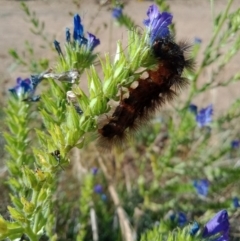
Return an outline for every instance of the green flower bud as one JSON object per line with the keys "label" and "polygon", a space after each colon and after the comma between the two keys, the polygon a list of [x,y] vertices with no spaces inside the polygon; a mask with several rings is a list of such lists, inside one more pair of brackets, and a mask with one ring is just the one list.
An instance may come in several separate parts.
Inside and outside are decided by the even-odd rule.
{"label": "green flower bud", "polygon": [[8,209],[12,218],[17,221],[23,224],[26,224],[27,222],[27,220],[24,214],[24,213],[21,212],[12,207],[8,206]]}
{"label": "green flower bud", "polygon": [[111,99],[112,98],[115,96],[116,96],[118,89],[117,91],[116,85],[117,85],[115,81],[112,76],[110,77],[104,81],[103,90],[104,96],[105,96]]}
{"label": "green flower bud", "polygon": [[96,126],[96,122],[95,119],[89,116],[82,116],[80,120],[80,129],[86,132],[92,131],[95,130]]}
{"label": "green flower bud", "polygon": [[[49,184],[51,183],[53,179],[52,178],[52,174],[49,172],[43,172],[41,169],[37,168],[35,172],[36,177],[41,185],[41,183],[43,184],[44,182],[48,182]],[[37,190],[40,190],[41,186],[39,184],[39,189]]]}
{"label": "green flower bud", "polygon": [[67,122],[67,126],[70,130],[73,129],[78,129],[79,127],[79,116],[76,111],[74,107],[70,107],[71,108],[68,108]]}
{"label": "green flower bud", "polygon": [[79,88],[81,87],[79,87],[75,85],[74,85],[72,89],[72,90],[76,96],[78,100],[80,106],[84,113],[85,113],[87,108],[88,108],[89,104],[89,100],[85,93]]}
{"label": "green flower bud", "polygon": [[34,172],[27,167],[24,167],[23,170],[24,175],[23,178],[24,182],[26,186],[34,189],[37,185],[38,183],[36,178]]}
{"label": "green flower bud", "polygon": [[99,115],[106,112],[107,110],[107,104],[106,99],[101,97],[100,95],[99,97],[97,97],[91,100],[90,105],[89,103],[89,107],[91,111],[92,115]]}
{"label": "green flower bud", "polygon": [[92,98],[98,96],[102,91],[102,84],[100,79],[94,67],[92,66],[91,65],[90,71],[91,71],[89,75],[88,76],[88,87],[90,94],[90,98]]}
{"label": "green flower bud", "polygon": [[42,188],[40,191],[40,194],[39,192],[37,203],[38,201],[38,205],[41,205],[45,200],[46,202],[47,196],[48,198],[47,194],[46,189]]}
{"label": "green flower bud", "polygon": [[12,202],[17,209],[21,210],[23,208],[23,204],[21,203],[20,199],[10,194],[10,197]]}
{"label": "green flower bud", "polygon": [[23,209],[26,214],[31,214],[33,213],[35,209],[35,205],[27,200],[23,197],[21,197],[21,201],[23,205]]}
{"label": "green flower bud", "polygon": [[8,233],[8,226],[6,221],[0,216],[0,237],[3,235]]}

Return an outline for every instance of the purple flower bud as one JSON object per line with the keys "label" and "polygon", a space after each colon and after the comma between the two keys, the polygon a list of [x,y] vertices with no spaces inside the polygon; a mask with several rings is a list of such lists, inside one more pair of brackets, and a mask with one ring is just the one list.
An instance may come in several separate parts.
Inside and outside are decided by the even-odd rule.
{"label": "purple flower bud", "polygon": [[96,46],[100,44],[100,40],[96,38],[96,36],[88,32],[88,43],[87,45],[89,50],[92,51]]}
{"label": "purple flower bud", "polygon": [[83,37],[84,31],[83,25],[81,23],[81,19],[79,15],[77,14],[75,14],[73,19],[74,25],[73,37],[75,41],[79,40],[80,37]]}
{"label": "purple flower bud", "polygon": [[91,170],[93,175],[95,176],[97,174],[98,170],[98,168],[97,167],[93,167]]}
{"label": "purple flower bud", "polygon": [[[202,237],[205,238],[212,236],[216,234],[221,233],[224,237],[222,238],[226,238],[228,237],[229,229],[230,228],[229,225],[228,214],[226,210],[221,210],[206,224],[203,230],[203,232]],[[219,239],[222,240],[229,240],[227,239]]]}
{"label": "purple flower bud", "polygon": [[60,56],[62,55],[63,57],[62,49],[61,51],[60,43],[56,40],[54,40],[54,46],[56,50]]}
{"label": "purple flower bud", "polygon": [[236,149],[240,147],[240,141],[238,140],[233,140],[231,143],[231,145],[232,149]]}
{"label": "purple flower bud", "polygon": [[151,5],[148,10],[147,13],[147,14],[149,18],[143,21],[144,25],[149,29],[150,35],[150,43],[151,45],[155,43],[154,42],[161,38],[167,37],[170,33],[169,30],[169,26],[172,22],[172,20],[173,16],[170,13],[166,12],[160,13],[157,6],[155,5]]}
{"label": "purple flower bud", "polygon": [[187,218],[185,214],[182,212],[178,212],[176,213],[172,213],[174,214],[170,215],[170,220],[177,223],[180,227],[184,226],[187,222]]}
{"label": "purple flower bud", "polygon": [[186,215],[182,212],[179,212],[178,217],[178,222],[179,226],[183,226],[187,223],[187,219]]}
{"label": "purple flower bud", "polygon": [[120,7],[115,7],[114,9],[113,7],[112,14],[113,18],[118,19],[122,16],[122,8]]}
{"label": "purple flower bud", "polygon": [[107,201],[107,197],[104,193],[103,195],[102,193],[101,198],[103,201]]}
{"label": "purple flower bud", "polygon": [[189,107],[189,111],[193,113],[194,115],[198,115],[197,114],[198,107],[196,105],[192,104],[190,104]]}
{"label": "purple flower bud", "polygon": [[66,42],[68,42],[68,44],[71,40],[71,38],[70,29],[68,28],[66,28],[66,33],[65,31],[66,35]]}
{"label": "purple flower bud", "polygon": [[196,117],[196,120],[199,127],[203,127],[210,123],[212,120],[213,111],[213,107],[214,106],[210,105],[205,108],[201,109],[198,113]]}
{"label": "purple flower bud", "polygon": [[209,181],[206,179],[202,179],[200,180],[194,180],[193,185],[195,188],[197,193],[202,196],[206,197],[208,193],[209,187]]}
{"label": "purple flower bud", "polygon": [[103,193],[103,189],[101,185],[99,184],[98,184],[94,186],[94,192],[98,194],[102,194]]}
{"label": "purple flower bud", "polygon": [[202,39],[201,39],[197,37],[195,37],[194,40],[194,44],[201,44],[202,43]]}
{"label": "purple flower bud", "polygon": [[30,79],[26,78],[28,79],[23,79],[19,77],[18,77],[16,81],[17,83],[15,87],[9,89],[10,92],[14,95],[20,98],[26,96],[26,94],[29,95],[31,95],[33,91],[33,90]]}
{"label": "purple flower bud", "polygon": [[224,234],[222,235],[213,241],[229,241],[229,235],[228,234]]}
{"label": "purple flower bud", "polygon": [[199,224],[195,221],[190,228],[189,233],[191,236],[195,236],[198,231],[200,228]]}
{"label": "purple flower bud", "polygon": [[239,208],[240,206],[239,199],[236,197],[234,197],[233,200],[233,204],[234,208]]}

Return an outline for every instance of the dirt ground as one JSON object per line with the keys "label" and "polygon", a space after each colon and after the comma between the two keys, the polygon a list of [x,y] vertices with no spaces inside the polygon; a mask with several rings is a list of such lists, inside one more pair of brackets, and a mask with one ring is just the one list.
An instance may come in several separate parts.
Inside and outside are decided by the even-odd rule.
{"label": "dirt ground", "polygon": [[[40,20],[45,22],[45,33],[47,33],[47,38],[51,41],[55,38],[63,44],[65,40],[65,28],[69,26],[72,30],[72,18],[70,14],[80,13],[86,30],[87,31],[94,33],[100,38],[102,44],[95,50],[102,54],[108,50],[113,56],[115,49],[115,43],[119,38],[126,43],[128,31],[115,25],[111,15],[111,11],[108,4],[101,6],[98,0],[74,0],[37,0],[33,1],[24,1],[32,11],[33,9]],[[30,30],[30,24],[26,21],[27,19],[20,7],[20,1],[0,0],[0,63],[1,82],[5,84],[2,90],[4,95],[18,76],[24,77],[28,77],[30,73],[23,68],[17,68],[12,59],[8,54],[8,50],[12,48],[16,49],[20,53],[25,51],[24,43],[26,40],[33,44],[35,53],[38,58],[45,57],[50,58],[50,64],[54,66],[54,61],[56,54],[48,48],[41,38],[35,36]],[[186,39],[193,42],[195,37],[202,39],[202,46],[201,50],[203,50],[212,35],[211,12],[209,0],[166,0],[169,2],[176,26],[177,34],[177,40]],[[239,88],[235,86],[222,90],[214,91],[209,94],[208,98],[202,97],[194,101],[201,102],[203,106],[209,103],[218,104],[221,99],[220,109],[225,108],[240,94]],[[143,29],[142,20],[146,18],[146,9],[153,3],[150,1],[142,1],[132,0],[127,2],[124,11],[132,17],[141,28]],[[227,68],[223,72],[221,76],[223,80],[239,69],[240,54],[238,54]],[[215,14],[224,9],[228,0],[215,0]],[[201,81],[206,81],[210,75],[210,70],[204,73],[201,77]],[[232,9],[240,8],[240,0],[235,0]],[[40,47],[45,44],[45,48]],[[199,61],[202,59],[200,55]]]}

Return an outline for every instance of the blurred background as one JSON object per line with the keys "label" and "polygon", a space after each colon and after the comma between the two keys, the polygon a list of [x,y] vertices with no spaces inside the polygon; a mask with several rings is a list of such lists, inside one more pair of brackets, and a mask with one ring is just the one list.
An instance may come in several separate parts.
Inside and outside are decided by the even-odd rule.
{"label": "blurred background", "polygon": [[[35,12],[40,24],[44,23],[44,28],[42,32],[40,26],[38,35],[21,7],[20,1],[1,0],[0,17],[1,18],[0,25],[1,34],[0,39],[0,59],[1,87],[2,96],[6,95],[8,89],[17,77],[21,76],[22,78],[29,77],[29,68],[9,55],[9,50],[14,49],[27,63],[29,59],[42,60],[49,59],[49,66],[53,66],[57,54],[53,49],[53,40],[56,39],[63,45],[65,38],[65,27],[72,28],[72,16],[76,13],[80,14],[86,30],[92,32],[100,39],[101,43],[96,50],[102,56],[106,51],[114,55],[116,46],[115,44],[118,39],[126,43],[128,31],[125,27],[119,27],[115,24],[111,14],[112,6],[110,1],[103,0],[95,1],[75,0],[25,1],[30,10]],[[210,4],[210,0],[168,0],[173,18],[176,28],[176,40],[186,40],[193,43],[195,38],[202,40],[201,45],[200,53],[198,57],[201,61],[201,52],[209,41],[212,33],[212,14],[216,15],[225,8],[227,0],[219,0],[215,1],[214,13],[211,12]],[[234,86],[217,92],[214,90],[206,96],[200,96],[196,101],[208,103],[210,101],[215,105],[217,109],[223,110],[228,107],[234,97],[239,95],[238,89]],[[146,18],[146,9],[153,1],[142,1],[132,0],[130,1],[123,1],[124,7],[124,12],[132,18],[139,27],[143,29],[142,21]],[[226,79],[232,73],[236,71],[239,67],[240,56],[238,53],[232,60],[227,69],[223,69],[221,75],[222,80]],[[209,72],[205,71],[200,78],[200,82],[204,81],[209,78],[211,68],[208,68]],[[240,7],[240,1],[235,1],[232,6],[232,10]],[[216,104],[224,98],[221,104]]]}
{"label": "blurred background", "polygon": [[[135,143],[123,154],[115,153],[106,157],[106,165],[122,201],[123,206],[136,233],[155,225],[157,220],[166,216],[171,208],[178,212],[182,210],[187,213],[189,220],[193,220],[195,216],[202,215],[206,210],[211,209],[217,210],[231,205],[231,198],[239,195],[237,175],[232,168],[229,177],[224,165],[232,166],[231,161],[238,167],[239,148],[239,129],[237,125],[239,117],[233,117],[233,123],[228,122],[226,129],[220,118],[240,95],[240,85],[239,81],[226,87],[213,88],[196,95],[192,102],[202,108],[210,104],[214,105],[214,114],[213,119],[217,121],[213,126],[212,136],[203,129],[195,128],[195,121],[193,116],[185,116],[191,125],[191,130],[182,129],[175,144],[173,136],[178,128],[178,119],[173,117],[173,108],[168,112],[168,106],[164,107],[149,129],[143,129]],[[4,163],[8,156],[4,151],[4,139],[1,132],[6,131],[3,109],[9,94],[8,89],[14,85],[17,77],[27,78],[32,74],[39,73],[54,66],[58,57],[53,45],[55,38],[64,47],[66,27],[73,29],[72,16],[76,13],[80,14],[85,30],[94,34],[100,39],[101,43],[94,51],[99,53],[100,59],[108,51],[113,59],[116,51],[116,41],[121,40],[127,48],[128,30],[123,26],[119,26],[112,16],[112,2],[105,0],[49,0],[21,1],[0,0],[0,78],[1,84],[0,97],[0,191],[2,198],[0,205],[0,213],[8,218],[7,206],[10,202],[8,195],[9,191],[4,184],[7,176],[7,169]],[[93,176],[91,181],[94,188],[91,202],[95,204],[99,217],[105,220],[99,224],[99,229],[106,228],[114,223],[116,203],[113,205],[108,191],[109,181],[97,158],[99,154],[90,144],[85,152],[74,149],[71,153],[71,165],[58,175],[58,189],[54,197],[57,220],[56,227],[60,227],[59,236],[64,237],[69,232],[69,241],[75,234],[78,227],[79,207],[81,192],[77,191],[82,181],[81,177],[90,172]],[[196,60],[196,70],[204,57],[203,53],[213,34],[213,18],[226,8],[227,0],[166,0],[172,14],[176,32],[176,41],[186,40],[193,45],[197,42],[200,47]],[[140,32],[144,30],[143,19],[147,19],[146,12],[153,1],[130,0],[132,1],[121,1],[124,13],[133,19]],[[240,56],[239,51],[224,68],[219,69],[217,81],[222,83],[239,71]],[[196,195],[192,183],[195,178],[207,178],[207,190],[210,182],[212,186],[210,195],[205,199]],[[210,80],[217,63],[213,62],[203,70],[197,81],[197,85],[201,86]],[[161,155],[168,158],[168,143],[172,144],[174,150],[166,164],[161,159]],[[231,7],[230,12],[240,8],[240,1],[235,0]],[[101,234],[100,240],[110,240],[110,229],[105,234]],[[81,88],[86,89],[88,84],[84,75],[81,79]],[[230,148],[230,143],[235,137],[237,141],[237,149]],[[95,61],[96,68],[101,72],[99,61]],[[183,91],[179,98],[183,100],[187,95]],[[220,179],[223,183],[223,190],[217,183]],[[221,155],[221,146],[228,150]],[[190,137],[186,142],[185,138],[187,130]],[[91,236],[89,229],[85,240]],[[221,51],[225,50],[228,46],[222,46]],[[215,147],[207,152],[210,145]],[[154,160],[158,166],[155,171]],[[214,2],[214,8],[211,8],[211,2]],[[191,137],[196,144],[192,145]],[[172,119],[177,122],[172,125]],[[219,152],[219,157],[214,155]],[[204,160],[205,154],[208,159]]]}

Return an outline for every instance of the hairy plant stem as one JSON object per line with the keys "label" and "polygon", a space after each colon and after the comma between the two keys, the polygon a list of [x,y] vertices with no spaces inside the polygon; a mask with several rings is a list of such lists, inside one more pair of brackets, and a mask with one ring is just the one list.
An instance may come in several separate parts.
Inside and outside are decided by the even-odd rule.
{"label": "hairy plant stem", "polygon": [[28,237],[31,241],[38,241],[38,239],[37,234],[34,233],[29,224],[28,226],[25,230],[25,232]]}

